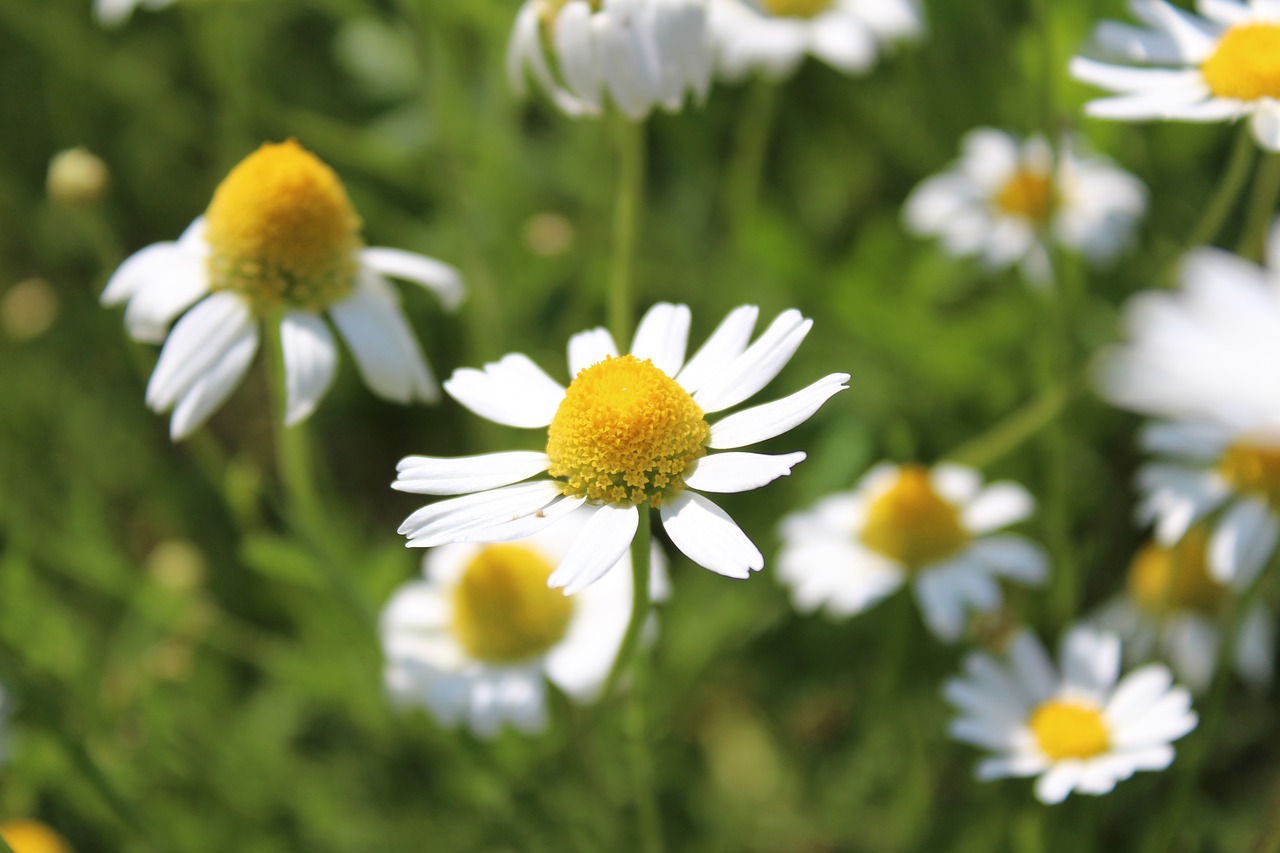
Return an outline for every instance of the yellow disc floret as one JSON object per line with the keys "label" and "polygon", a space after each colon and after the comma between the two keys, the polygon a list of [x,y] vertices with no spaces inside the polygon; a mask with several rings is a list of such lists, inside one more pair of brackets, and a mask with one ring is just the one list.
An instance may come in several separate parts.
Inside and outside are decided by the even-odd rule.
{"label": "yellow disc floret", "polygon": [[485,546],[466,567],[453,593],[453,633],[465,650],[476,659],[496,663],[517,663],[543,654],[563,638],[573,613],[574,600],[546,586],[554,567],[542,554],[527,546],[498,544]]}
{"label": "yellow disc floret", "polygon": [[705,454],[710,429],[699,406],[681,386],[649,361],[627,355],[607,359],[582,370],[570,385],[550,425],[547,453],[551,460],[549,474],[566,480],[566,494],[584,496],[593,501],[660,504],[685,486],[683,476],[689,467]]}
{"label": "yellow disc floret", "polygon": [[1222,475],[1235,490],[1241,493],[1255,495],[1266,500],[1273,509],[1280,509],[1280,445],[1246,442],[1237,442],[1230,447],[1219,462],[1219,469]]}
{"label": "yellow disc floret", "polygon": [[1230,28],[1221,38],[1212,56],[1201,65],[1201,72],[1210,90],[1218,97],[1250,101],[1266,98],[1280,99],[1280,23],[1249,23]]}
{"label": "yellow disc floret", "polygon": [[0,823],[0,835],[15,853],[71,853],[71,847],[60,835],[42,823],[36,821],[23,819]]}
{"label": "yellow disc floret", "polygon": [[919,466],[909,465],[902,467],[895,482],[871,503],[860,538],[866,546],[913,569],[938,561],[954,554],[968,543],[970,535],[961,522],[957,507],[939,495],[932,485],[927,470]]}
{"label": "yellow disc floret", "polygon": [[1007,214],[1020,217],[1039,224],[1046,223],[1053,209],[1053,195],[1051,181],[1048,175],[1028,170],[1020,170],[1013,175],[996,196],[995,201],[997,207]]}
{"label": "yellow disc floret", "polygon": [[1110,737],[1107,725],[1099,710],[1083,704],[1065,701],[1051,700],[1040,705],[1032,715],[1029,725],[1042,752],[1052,760],[1077,759],[1089,758],[1106,752],[1110,745]]}
{"label": "yellow disc floret", "polygon": [[814,18],[830,9],[833,4],[831,0],[764,0],[765,9],[774,17],[786,17],[806,19]]}
{"label": "yellow disc floret", "polygon": [[211,249],[208,263],[212,289],[229,289],[243,294],[261,315],[283,306],[320,310],[351,293],[357,269],[356,251],[361,247],[360,222],[338,177],[329,167],[293,140],[278,144],[266,143],[236,166],[218,187],[206,215],[206,239]]}
{"label": "yellow disc floret", "polygon": [[1210,615],[1218,613],[1226,597],[1226,587],[1211,577],[1207,565],[1208,530],[1202,525],[1196,525],[1175,545],[1169,548],[1153,542],[1144,547],[1133,560],[1127,580],[1127,589],[1132,599],[1144,610],[1157,615],[1172,611],[1189,609]]}

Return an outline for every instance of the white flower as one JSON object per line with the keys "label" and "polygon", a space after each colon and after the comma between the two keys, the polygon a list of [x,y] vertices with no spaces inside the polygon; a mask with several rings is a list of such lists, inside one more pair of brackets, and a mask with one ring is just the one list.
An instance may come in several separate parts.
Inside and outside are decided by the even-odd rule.
{"label": "white flower", "polygon": [[792,75],[807,53],[847,74],[869,71],[884,48],[895,41],[918,37],[923,31],[923,18],[914,0],[710,0],[709,21],[715,47],[717,72],[726,79],[739,79],[756,70],[774,80]]}
{"label": "white flower", "polygon": [[1086,113],[1097,118],[1127,121],[1162,120],[1196,122],[1221,122],[1250,116],[1253,134],[1263,149],[1280,151],[1280,4],[1273,0],[1198,0],[1200,18],[1161,0],[1130,0],[1132,13],[1151,29],[1104,21],[1095,31],[1095,41],[1104,52],[1130,64],[1160,66],[1151,68],[1109,64],[1082,57],[1073,58],[1070,67],[1073,77],[1117,94],[1086,104]]}
{"label": "white flower", "polygon": [[424,256],[387,248],[364,248],[359,236],[359,222],[335,173],[292,140],[281,144],[266,144],[239,164],[220,185],[205,216],[196,220],[176,243],[157,243],[134,254],[112,275],[101,297],[106,305],[127,301],[125,324],[134,340],[165,344],[145,394],[149,407],[158,412],[173,410],[170,433],[175,441],[190,435],[223,403],[245,375],[259,347],[259,324],[264,321],[272,333],[278,325],[286,372],[287,425],[306,419],[328,391],[337,369],[338,347],[324,318],[327,314],[350,348],[366,384],[379,396],[399,402],[437,399],[438,388],[386,275],[413,281],[434,292],[448,307],[456,307],[465,294],[456,269]]}
{"label": "white flower", "polygon": [[[693,357],[685,361],[690,316],[688,306],[658,303],[642,318],[629,354],[620,356],[611,334],[599,328],[572,336],[567,349],[571,382],[567,390],[522,354],[511,354],[481,370],[459,369],[445,384],[446,392],[478,415],[509,426],[548,430],[547,452],[519,451],[453,459],[409,456],[399,463],[394,489],[432,495],[465,495],[421,508],[400,525],[411,547],[429,547],[452,542],[499,542],[524,537],[574,513],[589,520],[573,548],[549,580],[571,592],[581,590],[608,571],[627,550],[638,529],[641,509],[658,508],[664,528],[675,546],[696,563],[725,576],[743,578],[763,567],[763,555],[724,510],[693,490],[724,493],[754,490],[785,474],[806,456],[802,451],[775,456],[741,452],[707,454],[707,450],[731,450],[779,435],[802,423],[844,386],[849,374],[834,373],[785,398],[750,408],[708,424],[705,415],[734,407],[765,387],[791,358],[813,324],[794,310],[785,311],[748,347],[759,309],[752,305],[735,308]],[[547,471],[551,477],[519,483]]]}
{"label": "white flower", "polygon": [[[424,579],[401,586],[384,610],[380,627],[386,659],[385,682],[390,695],[400,704],[423,704],[447,727],[463,722],[480,736],[493,736],[505,722],[529,733],[543,728],[546,721],[545,678],[579,703],[595,700],[615,660],[628,624],[632,602],[629,555],[622,556],[616,570],[578,596],[568,597],[547,587],[547,577],[566,558],[581,532],[582,519],[571,518],[530,538],[503,544],[453,544],[431,549],[424,558]],[[651,592],[655,601],[666,596],[665,559],[655,543],[652,552]]]}
{"label": "white flower", "polygon": [[930,469],[909,465],[900,467],[886,463],[873,468],[852,491],[828,496],[811,509],[785,517],[781,525],[780,579],[790,587],[795,608],[808,613],[821,608],[833,616],[848,616],[862,612],[910,581],[926,624],[939,638],[954,642],[966,628],[968,611],[989,612],[999,608],[1002,598],[998,578],[1041,585],[1047,577],[1047,560],[1041,548],[1020,536],[993,532],[1029,517],[1035,502],[1023,487],[1005,481],[983,487],[980,474],[971,468],[945,463]]}
{"label": "white flower", "polygon": [[905,226],[915,234],[939,237],[947,253],[961,257],[978,256],[990,269],[1002,269],[1017,264],[1030,284],[1046,284],[1051,274],[1046,237],[1094,262],[1106,262],[1125,246],[1147,205],[1144,184],[1105,158],[1080,154],[1072,137],[1063,137],[1057,157],[1045,138],[1033,135],[1021,143],[1004,131],[981,127],[968,133],[962,141],[962,157],[955,167],[921,183],[908,198],[903,211]]}
{"label": "white flower", "polygon": [[574,117],[599,115],[604,110],[606,94],[623,114],[634,120],[645,118],[656,105],[672,113],[681,110],[687,93],[691,92],[701,102],[710,89],[712,56],[706,25],[706,0],[525,0],[517,16],[507,49],[507,71],[511,85],[520,97],[527,95],[527,73],[564,113]]}
{"label": "white flower", "polygon": [[978,764],[977,777],[984,781],[1007,777],[1039,776],[1034,791],[1042,803],[1060,803],[1073,789],[1085,794],[1104,795],[1137,771],[1166,769],[1175,757],[1171,743],[1194,729],[1198,721],[1187,689],[1172,686],[1172,676],[1164,665],[1152,664],[1139,668],[1118,681],[1121,651],[1118,637],[1079,626],[1065,634],[1060,652],[1061,672],[1056,670],[1037,639],[1024,629],[1014,637],[1004,662],[984,653],[971,653],[964,661],[965,675],[945,682],[944,697],[962,713],[948,728],[952,738],[998,753]]}
{"label": "white flower", "polygon": [[135,9],[140,7],[153,10],[160,9],[172,4],[176,0],[95,0],[95,14],[100,24],[104,26],[117,26],[127,21]]}

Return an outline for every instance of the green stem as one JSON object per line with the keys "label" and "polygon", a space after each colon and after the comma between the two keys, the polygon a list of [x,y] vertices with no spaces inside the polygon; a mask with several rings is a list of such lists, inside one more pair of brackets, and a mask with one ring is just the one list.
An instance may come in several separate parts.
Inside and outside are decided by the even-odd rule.
{"label": "green stem", "polygon": [[648,504],[638,506],[639,518],[638,528],[630,549],[633,579],[633,599],[630,619],[616,658],[606,681],[602,696],[606,698],[612,694],[619,680],[625,673],[636,653],[651,608],[650,587],[651,565],[651,519]]}
{"label": "green stem", "polygon": [[1237,137],[1226,169],[1217,190],[1207,205],[1201,218],[1190,234],[1187,243],[1188,248],[1211,244],[1220,232],[1227,218],[1237,203],[1246,184],[1257,150],[1247,123],[1242,123],[1237,132]]}
{"label": "green stem", "polygon": [[618,181],[614,212],[613,252],[609,285],[609,325],[618,346],[625,349],[630,341],[632,317],[632,272],[639,215],[642,206],[645,165],[644,136],[645,124],[619,117],[618,123]]}
{"label": "green stem", "polygon": [[1238,249],[1240,254],[1259,262],[1265,257],[1267,234],[1276,211],[1277,200],[1280,196],[1280,153],[1272,153],[1265,158],[1259,168],[1254,184],[1253,194],[1249,203],[1245,227]]}
{"label": "green stem", "polygon": [[779,96],[780,86],[775,81],[759,78],[753,82],[747,103],[736,133],[737,145],[733,159],[728,166],[724,200],[726,220],[733,244],[742,244],[744,227],[750,223],[759,199],[759,190]]}
{"label": "green stem", "polygon": [[945,459],[974,468],[984,469],[1013,450],[1051,424],[1080,391],[1084,383],[1079,377],[1072,381],[1057,384],[1045,390],[1034,400],[1020,408],[980,434],[946,454]]}
{"label": "green stem", "polygon": [[[1048,422],[1045,438],[1047,477],[1045,509],[1048,544],[1055,564],[1050,597],[1053,613],[1059,625],[1065,625],[1075,616],[1078,593],[1078,570],[1071,533],[1070,492],[1070,435],[1067,423],[1059,416]],[[1050,252],[1054,270],[1053,299],[1047,304],[1054,333],[1041,336],[1044,346],[1041,387],[1043,396],[1048,397],[1071,383],[1075,373],[1075,345],[1073,321],[1078,297],[1071,259],[1065,258],[1061,252]]]}

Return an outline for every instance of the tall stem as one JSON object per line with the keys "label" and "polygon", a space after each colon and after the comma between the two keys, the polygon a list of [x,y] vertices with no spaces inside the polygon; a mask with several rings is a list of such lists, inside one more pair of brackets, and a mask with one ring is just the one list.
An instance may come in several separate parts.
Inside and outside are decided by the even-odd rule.
{"label": "tall stem", "polygon": [[1246,121],[1238,128],[1236,140],[1229,161],[1218,188],[1206,207],[1203,215],[1189,236],[1187,243],[1188,247],[1207,245],[1216,238],[1223,225],[1240,198],[1253,164],[1256,148]]}
{"label": "tall stem", "polygon": [[780,84],[760,77],[752,83],[748,101],[737,128],[735,153],[728,167],[724,198],[725,216],[731,239],[735,244],[742,244],[744,227],[750,222],[758,200],[761,180],[780,90]]}
{"label": "tall stem", "polygon": [[644,138],[645,124],[620,117],[617,123],[618,153],[618,180],[614,211],[613,250],[608,299],[609,326],[619,347],[626,348],[631,335],[632,313],[632,276],[639,216],[643,201],[645,162]]}
{"label": "tall stem", "polygon": [[1276,213],[1277,200],[1280,196],[1280,153],[1271,153],[1264,159],[1258,171],[1248,209],[1244,231],[1239,246],[1239,253],[1256,261],[1261,261],[1265,256],[1268,229]]}
{"label": "tall stem", "polygon": [[628,667],[637,650],[651,607],[650,587],[651,579],[651,528],[650,509],[646,504],[637,508],[640,514],[637,532],[632,542],[630,551],[633,580],[633,599],[630,619],[616,658],[606,681],[603,696],[609,696]]}

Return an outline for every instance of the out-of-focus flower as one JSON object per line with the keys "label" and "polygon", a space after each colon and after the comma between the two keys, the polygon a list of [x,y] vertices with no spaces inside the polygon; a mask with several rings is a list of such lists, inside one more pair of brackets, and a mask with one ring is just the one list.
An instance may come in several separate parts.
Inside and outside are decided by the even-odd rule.
{"label": "out-of-focus flower", "polygon": [[50,200],[58,204],[83,207],[92,205],[101,200],[109,183],[110,173],[105,163],[86,148],[77,147],[58,152],[50,161],[46,179],[46,190]]}
{"label": "out-of-focus flower", "polygon": [[734,81],[756,71],[774,80],[791,75],[808,54],[847,74],[869,71],[884,50],[894,42],[918,37],[923,31],[923,18],[914,0],[710,0],[709,21],[715,49],[717,73]]}
{"label": "out-of-focus flower", "polygon": [[176,0],[95,0],[95,14],[100,24],[110,27],[119,26],[130,18],[135,9],[140,8],[155,10],[171,5]]}
{"label": "out-of-focus flower", "polygon": [[[629,555],[618,560],[619,568],[577,596],[568,597],[548,587],[547,579],[568,555],[582,532],[583,519],[571,518],[530,538],[499,544],[453,544],[431,549],[424,559],[424,579],[405,584],[388,603],[381,620],[382,641],[386,657],[385,684],[398,704],[426,706],[444,725],[467,724],[478,736],[493,736],[505,722],[532,733],[546,723],[545,678],[578,702],[590,702],[598,695],[613,664],[626,631],[632,603]],[[667,594],[665,559],[656,544],[652,551],[651,593],[656,601]]]}
{"label": "out-of-focus flower", "polygon": [[64,838],[45,824],[32,820],[22,819],[0,823],[0,835],[15,853],[72,853],[72,849]]}
{"label": "out-of-focus flower", "polygon": [[656,106],[675,113],[681,109],[689,92],[699,101],[704,100],[711,86],[712,54],[706,23],[706,0],[525,0],[517,15],[507,50],[507,71],[513,89],[521,97],[527,95],[528,74],[563,113],[576,117],[601,115],[608,98],[625,115],[634,120],[644,119]]}
{"label": "out-of-focus flower", "polygon": [[1059,656],[1062,670],[1055,669],[1038,640],[1026,630],[1015,637],[1003,662],[985,653],[971,653],[964,661],[965,675],[945,682],[944,697],[962,713],[948,728],[953,738],[997,753],[978,764],[977,777],[984,781],[1000,778],[1038,776],[1034,793],[1043,803],[1059,803],[1074,790],[1086,794],[1103,795],[1139,770],[1165,770],[1175,758],[1172,743],[1194,729],[1199,719],[1191,709],[1191,695],[1185,688],[1172,686],[1172,674],[1160,663],[1140,667],[1118,681],[1122,649],[1117,636],[1077,625],[1064,636]]}
{"label": "out-of-focus flower", "polygon": [[1116,96],[1093,101],[1086,105],[1086,113],[1097,118],[1127,121],[1164,120],[1194,122],[1231,121],[1248,116],[1257,142],[1266,150],[1280,151],[1280,5],[1273,0],[1199,0],[1199,17],[1161,0],[1131,0],[1131,10],[1148,28],[1107,21],[1099,25],[1094,38],[1100,50],[1126,64],[1115,65],[1083,57],[1074,57],[1069,68],[1075,78],[1113,92]]}
{"label": "out-of-focus flower", "polygon": [[[548,581],[573,593],[594,582],[618,562],[637,533],[641,513],[655,507],[673,544],[697,564],[723,575],[742,579],[763,567],[763,556],[730,516],[696,491],[727,493],[757,489],[785,474],[806,457],[803,451],[775,456],[741,452],[707,453],[746,446],[782,434],[806,420],[850,378],[846,373],[832,374],[785,398],[750,408],[709,424],[705,415],[736,406],[766,386],[791,358],[813,324],[794,310],[784,312],[748,347],[759,309],[752,305],[735,308],[692,359],[685,360],[690,317],[688,306],[659,303],[645,313],[628,354],[621,356],[610,333],[601,327],[572,336],[567,350],[572,381],[567,390],[524,355],[512,354],[481,369],[458,369],[445,384],[446,392],[481,417],[519,428],[547,428],[546,452],[517,451],[462,458],[407,457],[399,463],[394,489],[428,495],[464,495],[419,509],[399,527],[413,548],[456,542],[499,542],[527,536],[573,514],[589,520],[575,544]],[[546,471],[551,477],[521,482]]]}
{"label": "out-of-focus flower", "polygon": [[58,298],[55,290],[49,282],[41,278],[31,278],[20,282],[7,290],[0,298],[0,325],[8,337],[18,341],[32,340],[41,336],[53,325],[58,313]]}
{"label": "out-of-focus flower", "polygon": [[1057,154],[1042,136],[1032,136],[1021,143],[1007,132],[983,127],[968,133],[962,141],[962,158],[952,169],[927,179],[911,193],[903,210],[906,228],[919,235],[938,236],[947,252],[960,257],[977,256],[992,270],[1018,265],[1029,283],[1043,285],[1051,279],[1051,269],[1046,241],[1051,240],[1093,262],[1106,262],[1125,246],[1146,208],[1146,190],[1141,182],[1105,158],[1078,153],[1076,140],[1064,136]]}
{"label": "out-of-focus flower", "polygon": [[564,215],[549,211],[536,214],[527,219],[522,229],[523,242],[530,251],[543,257],[554,257],[566,252],[572,247],[575,237],[575,230],[571,221]]}
{"label": "out-of-focus flower", "polygon": [[838,618],[860,613],[910,582],[926,624],[940,638],[952,642],[962,635],[970,612],[989,613],[1002,605],[999,577],[1030,584],[1042,584],[1048,575],[1047,560],[1041,548],[1020,536],[994,532],[1029,517],[1035,502],[1023,487],[1005,481],[984,487],[979,472],[952,463],[928,469],[916,465],[897,466],[885,463],[873,468],[852,491],[828,496],[811,509],[787,516],[781,523],[782,550],[779,556],[779,578],[790,588],[795,608],[808,613],[820,608]]}
{"label": "out-of-focus flower", "polygon": [[131,255],[111,277],[101,298],[105,305],[128,301],[124,324],[134,340],[165,343],[145,396],[150,407],[159,413],[173,409],[170,434],[177,441],[189,435],[223,403],[245,375],[259,347],[259,324],[280,335],[286,374],[286,423],[292,425],[308,417],[328,391],[337,369],[338,347],[324,317],[331,319],[351,350],[366,384],[379,396],[402,403],[436,400],[439,390],[387,276],[407,279],[430,289],[449,309],[457,306],[465,294],[458,271],[440,261],[400,250],[363,247],[359,220],[337,175],[319,159],[292,140],[263,146],[236,166],[219,186],[205,215],[194,222],[176,243],[158,243]]}

